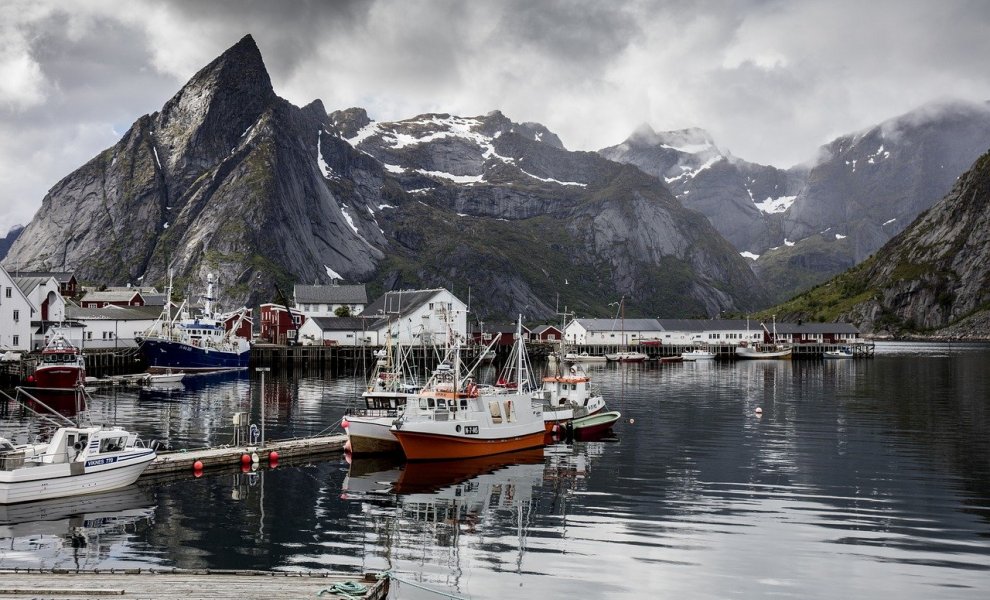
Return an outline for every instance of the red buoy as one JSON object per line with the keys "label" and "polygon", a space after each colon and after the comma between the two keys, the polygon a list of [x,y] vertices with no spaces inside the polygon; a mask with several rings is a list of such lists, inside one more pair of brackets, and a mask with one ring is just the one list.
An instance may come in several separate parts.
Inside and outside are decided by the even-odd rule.
{"label": "red buoy", "polygon": [[193,466],[193,470],[196,471],[202,471],[203,469],[203,463],[198,460],[194,462]]}
{"label": "red buoy", "polygon": [[269,454],[268,458],[270,462],[277,462],[279,458],[277,451],[271,451]]}
{"label": "red buoy", "polygon": [[241,460],[242,465],[250,465],[250,464],[252,460],[250,455],[246,453],[242,455]]}
{"label": "red buoy", "polygon": [[349,422],[346,418],[343,418],[341,422],[341,426],[345,429],[347,429],[349,426]]}

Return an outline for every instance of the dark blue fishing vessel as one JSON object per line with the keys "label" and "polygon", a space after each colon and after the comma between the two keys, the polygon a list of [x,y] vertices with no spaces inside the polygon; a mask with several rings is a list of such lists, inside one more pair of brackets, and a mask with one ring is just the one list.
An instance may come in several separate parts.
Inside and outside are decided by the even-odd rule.
{"label": "dark blue fishing vessel", "polygon": [[173,319],[168,305],[162,316],[144,336],[138,339],[140,349],[149,366],[149,372],[181,371],[187,372],[248,369],[250,358],[250,341],[236,334],[247,313],[246,309],[227,314],[214,313],[213,294],[213,278],[210,274],[203,309],[195,316],[186,309],[187,301],[182,302]]}

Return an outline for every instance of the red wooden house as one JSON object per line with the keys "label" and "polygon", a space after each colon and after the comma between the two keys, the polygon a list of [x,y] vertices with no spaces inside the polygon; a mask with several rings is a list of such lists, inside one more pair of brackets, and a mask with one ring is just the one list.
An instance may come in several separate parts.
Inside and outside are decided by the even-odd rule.
{"label": "red wooden house", "polygon": [[264,342],[283,345],[296,343],[298,330],[303,324],[305,317],[303,313],[294,309],[289,310],[282,304],[267,303],[260,306],[261,323],[260,336]]}

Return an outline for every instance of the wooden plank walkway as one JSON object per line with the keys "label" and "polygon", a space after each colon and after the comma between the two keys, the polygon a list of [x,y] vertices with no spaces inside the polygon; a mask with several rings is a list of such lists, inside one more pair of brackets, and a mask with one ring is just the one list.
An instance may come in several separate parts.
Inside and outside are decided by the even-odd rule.
{"label": "wooden plank walkway", "polygon": [[257,455],[259,463],[268,464],[270,452],[277,452],[280,460],[287,460],[311,457],[342,452],[347,439],[345,434],[327,436],[267,441],[264,446],[228,446],[180,451],[160,452],[143,475],[153,475],[183,471],[192,471],[194,464],[198,461],[202,463],[204,470],[213,467],[230,467],[240,465],[243,455]]}
{"label": "wooden plank walkway", "polygon": [[348,596],[331,592],[333,584],[360,584],[368,588],[363,598],[370,600],[383,600],[388,597],[389,579],[376,579],[375,574],[354,575],[313,572],[296,573],[259,571],[171,570],[149,569],[105,569],[90,571],[1,569],[0,574],[0,600],[25,600],[43,598],[76,599],[113,598],[117,599],[180,598],[186,599],[205,598],[222,600],[249,599],[271,600],[309,598],[344,598]]}

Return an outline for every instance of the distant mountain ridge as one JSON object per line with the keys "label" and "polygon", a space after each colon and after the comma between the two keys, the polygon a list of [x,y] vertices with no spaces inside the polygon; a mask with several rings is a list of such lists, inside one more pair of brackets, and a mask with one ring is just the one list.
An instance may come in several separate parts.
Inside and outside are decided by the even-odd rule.
{"label": "distant mountain ridge", "polygon": [[590,314],[610,314],[609,304],[625,295],[628,314],[711,315],[726,310],[751,310],[767,302],[765,293],[746,263],[701,215],[684,209],[655,178],[592,153],[565,151],[557,136],[538,123],[514,123],[497,111],[475,118],[430,114],[391,123],[374,123],[361,108],[328,113],[318,99],[301,109],[276,96],[255,41],[248,35],[199,72],[158,112],[140,117],[119,142],[58,182],[44,199],[40,210],[13,246],[4,263],[22,268],[73,270],[81,280],[111,284],[164,281],[171,270],[179,288],[198,293],[207,273],[218,274],[225,305],[254,304],[274,298],[274,284],[329,282],[332,276],[368,283],[373,294],[386,289],[445,286],[472,300],[472,311],[480,318],[524,313],[529,318],[554,318],[564,306]]}
{"label": "distant mountain ridge", "polygon": [[987,148],[990,137],[990,103],[944,102],[924,106],[855,134],[843,136],[822,147],[816,160],[785,170],[744,162],[719,149],[708,133],[697,129],[657,133],[643,126],[622,144],[599,151],[612,160],[629,163],[661,178],[685,206],[702,212],[739,251],[758,258],[752,266],[778,301],[821,281],[865,259],[949,191],[956,178]]}
{"label": "distant mountain ridge", "polygon": [[10,248],[19,236],[24,230],[24,226],[13,226],[3,238],[0,238],[0,261],[2,261],[7,254]]}

